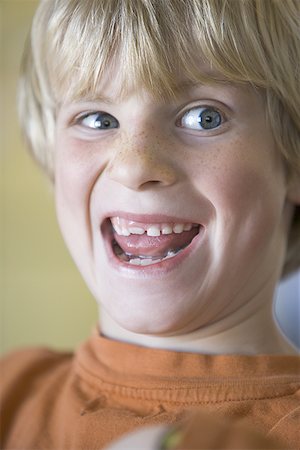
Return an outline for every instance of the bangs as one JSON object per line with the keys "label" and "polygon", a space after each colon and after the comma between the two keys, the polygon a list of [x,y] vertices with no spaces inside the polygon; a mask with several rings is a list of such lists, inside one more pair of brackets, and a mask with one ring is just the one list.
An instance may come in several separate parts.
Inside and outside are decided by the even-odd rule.
{"label": "bangs", "polygon": [[[52,0],[40,0],[31,31],[31,36],[24,53],[18,92],[18,112],[24,135],[35,158],[48,175],[54,180],[56,113],[61,102],[107,96],[104,90],[106,81],[113,82],[116,77],[119,92],[114,91],[114,96],[121,100],[133,90],[145,89],[160,101],[168,101],[182,93],[182,85],[214,82],[249,83],[260,90],[264,99],[266,114],[277,146],[291,176],[300,177],[300,116],[299,97],[300,67],[299,0]],[[285,275],[300,265],[299,206],[294,215],[284,270]]]}
{"label": "bangs", "polygon": [[[179,0],[79,0],[54,0],[49,3],[45,44],[39,59],[45,54],[49,86],[57,103],[63,98],[75,99],[97,95],[103,79],[113,73],[122,79],[120,92],[114,93],[122,97],[127,95],[131,89],[143,87],[155,97],[162,99],[168,99],[178,94],[179,86],[183,79],[192,83],[205,83],[223,80],[235,82],[249,82],[259,87],[276,86],[273,67],[269,67],[269,62],[275,60],[268,57],[268,38],[262,46],[262,28],[267,28],[263,18],[272,19],[267,11],[259,11],[258,8],[267,10],[270,2],[257,2],[257,8],[254,8],[254,2],[246,0],[231,2],[216,0],[191,1]],[[204,71],[199,71],[200,63],[208,69]],[[278,42],[271,45],[281,45],[279,32]],[[212,70],[219,75],[212,75]]]}

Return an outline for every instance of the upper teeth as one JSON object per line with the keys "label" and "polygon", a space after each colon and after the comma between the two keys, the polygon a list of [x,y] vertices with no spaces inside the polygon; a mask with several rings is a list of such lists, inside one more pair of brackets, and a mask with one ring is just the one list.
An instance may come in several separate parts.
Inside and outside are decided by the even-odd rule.
{"label": "upper teeth", "polygon": [[118,235],[127,236],[131,234],[136,234],[140,235],[146,232],[148,236],[160,236],[160,234],[165,234],[163,235],[174,233],[178,234],[184,231],[190,231],[193,227],[197,227],[197,224],[187,223],[172,223],[150,224],[145,224],[128,220],[118,217],[112,217],[111,220],[114,229]]}

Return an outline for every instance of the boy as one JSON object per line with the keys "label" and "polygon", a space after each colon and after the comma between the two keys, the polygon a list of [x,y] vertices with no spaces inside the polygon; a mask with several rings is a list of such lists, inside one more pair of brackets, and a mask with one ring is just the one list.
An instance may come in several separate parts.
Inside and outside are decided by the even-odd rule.
{"label": "boy", "polygon": [[[99,327],[73,356],[40,349],[9,355],[3,363],[2,448],[47,449],[100,449],[127,432],[145,425],[178,425],[177,443],[159,437],[163,448],[298,448],[300,367],[297,352],[279,332],[272,315],[272,299],[277,280],[299,266],[300,151],[299,146],[299,1],[266,0],[43,0],[36,14],[20,86],[20,115],[26,136],[36,158],[53,180],[58,219],[64,239],[78,267],[100,306]],[[146,440],[136,446],[146,449]],[[123,441],[120,448],[133,446]]]}

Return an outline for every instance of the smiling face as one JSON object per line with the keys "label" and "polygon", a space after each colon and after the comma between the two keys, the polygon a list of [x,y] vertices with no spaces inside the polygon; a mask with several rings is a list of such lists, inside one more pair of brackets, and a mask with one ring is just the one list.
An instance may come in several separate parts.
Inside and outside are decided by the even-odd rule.
{"label": "smiling face", "polygon": [[266,121],[262,98],[253,88],[221,82],[210,85],[196,85],[183,88],[181,96],[174,102],[159,102],[143,91],[133,91],[124,99],[114,97],[118,79],[101,87],[102,96],[96,99],[64,103],[58,111],[55,151],[55,178],[57,213],[62,232],[73,258],[95,297],[113,319],[127,330],[152,334],[175,334],[193,330],[211,324],[264,294],[271,295],[283,262],[288,224],[285,177],[279,154]]}

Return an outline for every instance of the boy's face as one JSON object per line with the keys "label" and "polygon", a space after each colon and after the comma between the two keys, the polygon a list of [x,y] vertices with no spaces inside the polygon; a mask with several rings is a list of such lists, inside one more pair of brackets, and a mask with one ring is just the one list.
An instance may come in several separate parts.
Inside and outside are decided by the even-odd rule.
{"label": "boy's face", "polygon": [[[58,113],[56,143],[56,199],[59,222],[66,242],[75,261],[93,293],[112,318],[128,330],[144,333],[173,334],[193,330],[219,320],[249,302],[258,302],[270,295],[280,272],[288,223],[284,171],[269,128],[266,122],[262,98],[251,88],[222,83],[184,87],[180,99],[168,104],[155,100],[144,91],[134,91],[122,101],[114,95],[120,82],[116,77],[112,83],[106,80],[100,88],[104,98],[63,104]],[[124,226],[123,234],[127,234],[129,225],[155,235],[160,228],[160,236],[147,237],[146,233],[114,238],[110,219]],[[180,232],[180,226],[170,234],[170,227],[176,223],[197,225],[189,231]],[[121,245],[113,245],[122,256],[115,255],[112,244],[115,240]],[[186,246],[174,256],[170,251]],[[123,255],[129,253],[138,257]]]}

